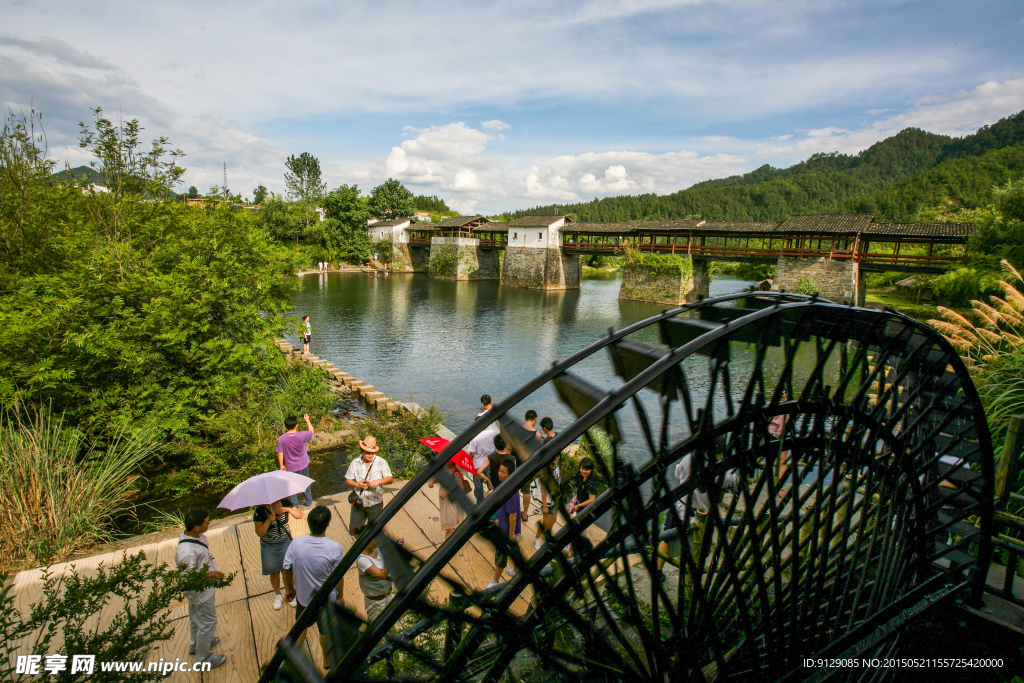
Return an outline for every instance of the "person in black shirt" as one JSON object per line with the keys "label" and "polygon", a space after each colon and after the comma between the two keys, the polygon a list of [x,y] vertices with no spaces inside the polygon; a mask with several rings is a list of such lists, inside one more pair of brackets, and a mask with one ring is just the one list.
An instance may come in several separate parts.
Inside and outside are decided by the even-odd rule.
{"label": "person in black shirt", "polygon": [[494,437],[494,443],[495,451],[488,456],[488,472],[489,484],[492,490],[498,486],[499,481],[498,474],[498,470],[505,458],[511,454],[511,448],[504,440],[500,434]]}
{"label": "person in black shirt", "polygon": [[579,467],[579,475],[574,479],[575,489],[576,493],[568,508],[569,515],[574,515],[595,501],[597,492],[597,478],[593,475],[594,463],[590,457],[584,457],[581,461]]}

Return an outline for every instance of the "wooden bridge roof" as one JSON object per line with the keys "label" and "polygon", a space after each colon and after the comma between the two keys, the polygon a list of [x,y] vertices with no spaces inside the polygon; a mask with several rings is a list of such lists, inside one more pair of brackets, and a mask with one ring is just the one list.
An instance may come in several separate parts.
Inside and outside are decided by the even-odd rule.
{"label": "wooden bridge roof", "polygon": [[579,222],[566,226],[563,232],[591,235],[635,235],[654,232],[669,233],[727,234],[733,236],[751,235],[766,236],[804,235],[855,236],[860,234],[862,238],[889,241],[896,239],[917,239],[962,242],[973,233],[975,226],[961,223],[899,223],[875,222],[873,214],[811,214],[791,216],[784,221],[706,221],[698,219],[683,219],[604,223]]}
{"label": "wooden bridge roof", "polygon": [[566,224],[572,223],[569,219],[562,215],[529,215],[518,217],[507,225],[518,227],[549,227],[560,220],[564,219]]}

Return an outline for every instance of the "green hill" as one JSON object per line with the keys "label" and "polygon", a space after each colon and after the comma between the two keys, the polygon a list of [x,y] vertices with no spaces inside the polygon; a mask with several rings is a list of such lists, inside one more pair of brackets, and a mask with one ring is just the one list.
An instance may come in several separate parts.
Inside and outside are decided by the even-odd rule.
{"label": "green hill", "polygon": [[84,165],[74,168],[69,168],[53,174],[50,177],[54,179],[72,182],[95,184],[104,185],[104,179],[101,173],[90,167]]}
{"label": "green hill", "polygon": [[921,209],[949,199],[968,207],[986,205],[992,185],[1021,176],[1024,154],[1024,111],[958,140],[911,127],[856,154],[816,154],[805,161],[783,170],[766,165],[746,174],[698,183],[687,189],[671,194],[610,197],[577,204],[556,204],[503,214],[508,217],[573,213],[578,220],[602,222],[697,217],[713,220],[781,220],[792,214],[846,211],[874,212],[880,219],[912,221]]}

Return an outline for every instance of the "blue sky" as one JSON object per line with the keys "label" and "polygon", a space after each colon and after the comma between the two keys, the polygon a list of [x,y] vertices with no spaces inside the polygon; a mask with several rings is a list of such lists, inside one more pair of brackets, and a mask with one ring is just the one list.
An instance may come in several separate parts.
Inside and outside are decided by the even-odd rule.
{"label": "blue sky", "polygon": [[144,3],[0,2],[0,102],[17,112],[32,106],[43,112],[51,156],[74,166],[88,161],[76,144],[77,122],[89,120],[91,107],[140,119],[148,135],[165,135],[188,154],[186,183],[204,190],[220,181],[225,160],[231,188],[248,196],[258,182],[282,192],[285,156],[308,151],[320,158],[328,184],[357,183],[366,192],[389,176],[399,178],[416,193],[438,194],[461,212],[491,212],[614,195],[675,191],[705,179],[741,173],[766,163],[786,167],[816,152],[856,152],[908,126],[956,136],[1024,109],[1024,2],[875,1],[735,2],[644,0],[573,2],[379,2],[290,2]]}

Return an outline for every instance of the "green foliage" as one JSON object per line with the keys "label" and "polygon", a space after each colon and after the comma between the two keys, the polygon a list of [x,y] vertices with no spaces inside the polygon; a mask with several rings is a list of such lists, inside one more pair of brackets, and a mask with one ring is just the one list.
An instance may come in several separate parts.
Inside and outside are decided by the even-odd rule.
{"label": "green foliage", "polygon": [[297,260],[291,250],[274,241],[263,222],[225,203],[194,208],[162,198],[153,186],[166,187],[177,172],[158,152],[140,153],[136,124],[97,123],[97,133],[82,138],[105,172],[120,176],[120,193],[92,193],[48,177],[49,164],[43,156],[28,120],[10,118],[0,138],[4,166],[0,175],[0,220],[9,245],[41,257],[32,262],[16,259],[4,263],[0,283],[0,407],[48,405],[95,443],[110,444],[122,430],[135,426],[152,428],[176,446],[160,462],[165,471],[195,466],[189,457],[203,448],[238,449],[240,444],[198,444],[204,425],[231,407],[253,405],[255,398],[270,393],[284,362],[280,354],[265,351],[286,323]]}
{"label": "green foliage", "polygon": [[618,256],[600,254],[589,256],[589,257],[584,256],[585,261],[585,265],[594,268],[619,268],[622,264],[622,258]]}
{"label": "green foliage", "polygon": [[645,252],[631,247],[627,247],[622,258],[623,267],[642,268],[652,277],[673,276],[688,277],[692,271],[692,263],[685,258],[667,254]]}
{"label": "green foliage", "polygon": [[[5,581],[0,603],[0,681],[18,683],[39,678],[15,673],[17,654],[63,654],[68,657],[65,671],[45,676],[46,680],[68,683],[86,678],[102,681],[116,679],[110,674],[101,672],[99,662],[146,660],[155,644],[169,639],[174,634],[169,607],[173,601],[182,598],[184,591],[226,586],[233,580],[234,574],[218,579],[207,577],[204,571],[147,564],[145,554],[126,555],[121,562],[109,568],[100,565],[94,576],[79,576],[75,571],[68,574],[44,573],[42,594],[24,615],[16,607],[12,584]],[[96,664],[92,676],[71,672],[72,656],[78,654],[94,655]],[[117,672],[117,681],[156,681],[164,678],[163,672],[143,672],[137,673]],[[100,612],[116,608],[118,616],[104,628],[99,628]],[[28,650],[25,644],[38,633],[38,638]]]}
{"label": "green foliage", "polygon": [[80,135],[79,146],[96,156],[98,161],[91,164],[99,173],[108,189],[112,200],[112,206],[120,208],[119,202],[127,196],[136,195],[140,197],[167,199],[186,170],[177,164],[178,159],[185,156],[182,151],[167,149],[168,139],[164,137],[154,139],[148,152],[141,151],[140,135],[143,129],[136,118],[128,121],[119,120],[116,124],[103,116],[102,109],[98,107],[92,110],[94,114],[93,129],[84,123],[79,123]]}
{"label": "green foliage", "polygon": [[324,381],[322,370],[291,361],[282,368],[280,375],[267,385],[266,391],[240,393],[234,401],[223,404],[215,417],[198,422],[189,438],[179,440],[171,447],[174,459],[191,465],[167,476],[160,481],[159,489],[175,496],[181,496],[197,490],[214,493],[228,490],[243,479],[276,468],[276,440],[284,430],[283,423],[285,416],[308,413],[315,424],[327,416],[336,399]]}
{"label": "green foliage", "polygon": [[130,497],[136,490],[140,467],[151,460],[160,444],[159,435],[153,430],[118,430],[105,445],[89,441],[83,433],[44,409],[34,413],[15,411],[0,416],[0,490],[4,491],[4,504],[0,509],[0,572],[28,568],[66,560],[93,544],[111,540],[111,523],[118,514],[131,510]]}
{"label": "green foliage", "polygon": [[413,199],[415,211],[434,213],[452,213],[452,211],[443,200],[438,198],[436,195],[432,196],[417,195]]}
{"label": "green foliage", "polygon": [[928,322],[946,337],[962,357],[975,378],[975,384],[986,410],[990,428],[996,444],[1005,432],[1011,415],[1024,413],[1024,311],[1024,295],[1019,288],[1022,282],[1020,274],[1008,261],[1002,261],[1005,279],[999,283],[1003,293],[1003,297],[989,296],[988,303],[977,300],[971,302],[973,311],[964,315],[943,307],[938,308],[941,319]]}
{"label": "green foliage", "polygon": [[308,229],[313,219],[313,211],[316,205],[323,197],[326,187],[321,178],[321,171],[318,159],[307,152],[303,152],[297,157],[293,155],[288,157],[285,162],[286,170],[284,180],[289,196],[298,203],[302,211],[305,228]]}
{"label": "green foliage", "polygon": [[908,273],[892,272],[882,272],[880,273],[870,273],[866,274],[865,281],[867,288],[872,289],[880,289],[890,287],[895,285],[895,283],[912,275]]}
{"label": "green foliage", "polygon": [[761,281],[770,278],[774,278],[776,265],[772,264],[739,263],[733,272],[734,276],[740,279],[748,280]]}
{"label": "green foliage", "polygon": [[430,274],[437,277],[450,278],[457,278],[460,260],[457,246],[450,245],[441,245],[431,249],[429,268]]}
{"label": "green foliage", "polygon": [[388,239],[373,243],[373,248],[377,255],[378,261],[386,265],[390,265],[392,263],[394,256],[394,245],[392,239]]}
{"label": "green foliage", "polygon": [[419,415],[403,411],[393,417],[380,412],[364,422],[359,438],[363,439],[368,435],[374,435],[380,448],[380,454],[386,458],[396,480],[409,480],[426,464],[428,457],[434,454],[427,447],[419,443],[419,439],[436,436],[438,427],[443,423],[444,415],[432,404]]}
{"label": "green foliage", "polygon": [[412,193],[397,180],[390,178],[372,190],[369,203],[370,210],[374,216],[383,219],[392,219],[411,216],[416,212],[416,205]]}
{"label": "green foliage", "polygon": [[74,176],[54,176],[54,182],[48,182],[55,163],[45,158],[46,141],[41,126],[41,116],[33,110],[28,117],[8,113],[4,120],[0,138],[0,289],[6,290],[25,277],[44,269],[57,255],[56,245],[51,237],[64,231],[67,215],[64,199],[81,192],[73,186]]}
{"label": "green foliage", "polygon": [[979,271],[973,268],[956,268],[936,277],[932,282],[932,289],[937,299],[947,305],[960,307],[967,305],[971,300],[978,299],[985,295],[994,294],[999,292],[998,275],[994,273],[985,271]]}
{"label": "green foliage", "polygon": [[371,214],[366,202],[362,199],[357,185],[342,185],[328,193],[324,198],[323,203],[327,219],[334,221],[335,234],[331,262],[337,259],[354,264],[363,263],[372,249],[367,229],[367,220]]}
{"label": "green foliage", "polygon": [[293,240],[297,242],[304,231],[304,225],[303,218],[298,208],[290,204],[276,194],[272,194],[262,204],[256,220],[258,226],[266,231],[268,235],[279,241]]}
{"label": "green foliage", "polygon": [[260,184],[253,191],[253,203],[257,205],[261,205],[269,194],[267,189],[264,185]]}
{"label": "green foliage", "polygon": [[809,295],[809,296],[818,294],[819,288],[813,279],[809,277],[804,277],[799,280],[794,288],[794,293],[804,295]]}

